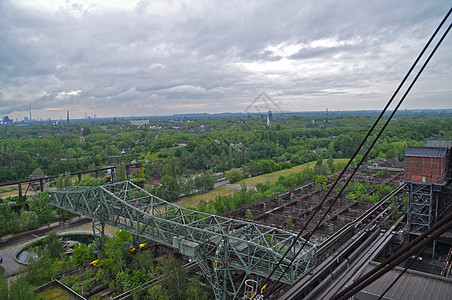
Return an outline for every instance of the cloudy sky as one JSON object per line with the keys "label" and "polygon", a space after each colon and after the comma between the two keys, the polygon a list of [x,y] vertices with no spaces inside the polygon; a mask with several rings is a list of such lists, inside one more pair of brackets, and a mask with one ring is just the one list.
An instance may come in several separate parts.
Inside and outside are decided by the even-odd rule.
{"label": "cloudy sky", "polygon": [[[0,117],[5,115],[22,120],[31,105],[33,119],[64,118],[68,109],[72,118],[82,118],[86,115],[101,117],[158,115],[199,112],[244,112],[251,104],[261,110],[281,108],[290,111],[381,109],[450,7],[450,0],[413,1],[318,1],[208,1],[56,0],[0,0]],[[450,33],[406,101],[402,108],[452,108],[452,38]],[[263,91],[269,98],[255,100]]]}

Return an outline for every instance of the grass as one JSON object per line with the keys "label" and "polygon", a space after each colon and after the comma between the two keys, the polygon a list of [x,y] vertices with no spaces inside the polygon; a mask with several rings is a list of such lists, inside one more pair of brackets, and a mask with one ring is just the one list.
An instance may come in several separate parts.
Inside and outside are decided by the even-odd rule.
{"label": "grass", "polygon": [[[268,182],[273,183],[277,181],[280,176],[287,176],[294,173],[299,173],[308,168],[312,168],[316,165],[316,161],[311,162],[296,166],[289,169],[286,169],[270,173],[242,180],[238,183],[244,183],[249,186],[255,186],[259,183],[266,183]],[[334,161],[335,163],[343,161],[348,161],[348,159],[335,159]],[[328,162],[325,158],[324,163]]]}
{"label": "grass", "polygon": [[[4,198],[10,196],[14,196],[18,195],[18,188],[16,187],[10,187],[6,188],[0,189],[0,197]],[[22,188],[24,188],[24,187],[23,185]],[[24,191],[24,189],[23,189],[23,193]]]}
{"label": "grass", "polygon": [[[246,179],[240,181],[234,184],[228,184],[216,187],[208,192],[203,194],[185,197],[173,203],[182,207],[193,206],[197,206],[202,199],[207,202],[214,199],[218,195],[228,195],[241,188],[238,186],[244,182],[247,186],[255,186],[259,183],[276,182],[280,176],[287,176],[294,173],[298,173],[302,171],[307,168],[312,168],[316,165],[316,161],[307,163],[287,169],[282,170]],[[334,161],[335,163],[343,161],[348,161],[348,159],[335,159]],[[328,162],[325,158],[324,163]]]}
{"label": "grass", "polygon": [[61,288],[57,287],[58,288],[50,288],[43,291],[38,294],[37,295],[37,299],[61,299],[65,300],[72,299],[71,294]]}
{"label": "grass", "polygon": [[201,200],[203,200],[207,202],[213,199],[218,195],[227,195],[231,194],[235,191],[240,188],[237,184],[228,184],[226,185],[218,186],[206,193],[202,194],[184,197],[177,201],[173,203],[182,207],[193,206],[197,206]]}

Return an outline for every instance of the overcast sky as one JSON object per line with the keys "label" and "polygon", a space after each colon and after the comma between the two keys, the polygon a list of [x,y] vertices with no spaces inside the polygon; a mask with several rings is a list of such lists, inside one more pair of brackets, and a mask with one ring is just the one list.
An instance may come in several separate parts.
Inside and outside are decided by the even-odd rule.
{"label": "overcast sky", "polygon": [[[101,117],[163,115],[177,113],[207,112],[212,113],[271,109],[293,111],[382,109],[389,98],[439,23],[450,8],[451,1],[363,1],[218,1],[46,0],[0,0],[0,118],[5,115],[22,120],[31,105],[33,119],[65,119],[67,109],[73,118],[82,118],[86,115]],[[450,33],[401,108],[452,108],[452,38]],[[269,97],[256,99],[264,91]]]}

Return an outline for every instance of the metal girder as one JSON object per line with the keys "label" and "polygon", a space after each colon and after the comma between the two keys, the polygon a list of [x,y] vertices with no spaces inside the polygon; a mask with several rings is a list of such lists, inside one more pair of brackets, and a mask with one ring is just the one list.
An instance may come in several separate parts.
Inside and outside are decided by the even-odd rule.
{"label": "metal girder", "polygon": [[[87,217],[103,225],[107,224],[177,249],[183,254],[195,260],[212,284],[217,299],[228,299],[226,286],[232,291],[233,299],[239,298],[238,293],[245,279],[250,275],[265,277],[273,270],[285,252],[296,238],[296,234],[276,228],[195,211],[179,207],[155,196],[128,181],[96,187],[71,187],[60,190],[49,191],[51,204],[56,206]],[[280,280],[285,283],[293,284],[314,267],[316,263],[316,246],[308,241],[300,255],[294,257],[305,241],[300,238],[273,275],[273,279],[277,279],[286,268],[290,268]],[[233,285],[236,271],[243,271],[246,276],[238,286]]]}
{"label": "metal girder", "polygon": [[409,202],[408,219],[408,223],[410,227],[410,232],[414,234],[419,234],[430,228],[436,221],[437,217],[438,203],[438,198],[439,194],[433,191],[433,184],[421,183],[417,183],[415,184],[411,183],[410,186]]}

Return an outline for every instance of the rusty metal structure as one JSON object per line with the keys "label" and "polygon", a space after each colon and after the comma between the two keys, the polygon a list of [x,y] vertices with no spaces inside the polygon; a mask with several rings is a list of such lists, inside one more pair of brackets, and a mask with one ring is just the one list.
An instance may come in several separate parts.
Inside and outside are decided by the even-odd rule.
{"label": "rusty metal structure", "polygon": [[[452,204],[452,199],[446,195],[446,191],[451,188],[451,152],[452,142],[448,141],[429,141],[426,147],[407,147],[405,154],[405,181],[409,187],[409,205],[407,217],[410,233],[413,235],[419,235],[429,229],[438,221],[440,217]],[[436,241],[433,242],[433,258],[435,255],[435,247]]]}

